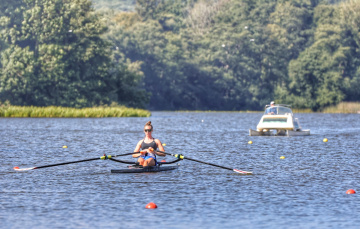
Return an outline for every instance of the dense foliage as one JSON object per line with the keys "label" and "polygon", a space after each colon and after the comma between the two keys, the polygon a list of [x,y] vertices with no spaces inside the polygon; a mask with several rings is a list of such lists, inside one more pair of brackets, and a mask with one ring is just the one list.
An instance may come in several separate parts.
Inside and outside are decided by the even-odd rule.
{"label": "dense foliage", "polygon": [[[2,102],[8,100],[12,105],[59,106],[83,107],[116,102],[121,104],[142,107],[146,101],[145,92],[136,89],[140,75],[133,73],[124,65],[113,59],[111,50],[107,41],[100,37],[106,32],[106,28],[99,17],[95,14],[90,2],[86,0],[37,0],[11,1],[0,0],[1,55],[0,96]],[[132,99],[127,98],[132,95]]]}
{"label": "dense foliage", "polygon": [[[116,6],[117,1],[94,1],[97,9],[103,9],[95,14],[87,0],[66,1],[60,0],[15,0],[10,3],[0,0],[1,57],[0,101],[9,100],[12,104],[25,105],[49,105],[86,106],[112,102],[139,107],[146,105],[148,109],[163,110],[233,110],[260,109],[271,100],[281,103],[289,103],[296,107],[316,110],[345,101],[360,101],[360,0],[336,1],[304,0],[153,0],[121,1],[121,6]],[[112,7],[107,11],[103,4]]]}
{"label": "dense foliage", "polygon": [[359,57],[359,13],[360,0],[342,1],[290,0],[275,1],[265,0],[254,1],[216,0],[175,0],[171,1],[161,0],[137,0],[135,8],[136,12],[117,13],[113,16],[116,26],[110,28],[110,32],[107,36],[131,62],[139,62],[145,75],[145,88],[152,92],[150,109],[192,109],[231,110],[260,109],[271,100],[281,103],[288,103],[299,108],[309,108],[316,110],[344,101],[356,101],[360,100]]}

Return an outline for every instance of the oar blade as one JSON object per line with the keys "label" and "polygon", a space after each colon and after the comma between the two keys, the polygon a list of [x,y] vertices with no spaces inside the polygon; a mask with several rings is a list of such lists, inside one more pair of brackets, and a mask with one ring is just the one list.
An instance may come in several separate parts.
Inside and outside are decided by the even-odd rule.
{"label": "oar blade", "polygon": [[239,170],[237,169],[233,169],[233,171],[241,174],[251,175],[252,173],[253,172]]}
{"label": "oar blade", "polygon": [[250,175],[252,174],[252,172],[239,170],[238,169],[234,169],[227,167],[210,163],[186,157],[185,157],[181,154],[173,154],[158,150],[158,152],[159,152],[176,157],[180,159],[185,159],[197,162],[204,164],[205,164],[229,170],[233,170],[233,171],[241,174]]}
{"label": "oar blade", "polygon": [[37,167],[25,168],[14,167],[13,169],[16,171],[26,171],[30,170],[37,169]]}

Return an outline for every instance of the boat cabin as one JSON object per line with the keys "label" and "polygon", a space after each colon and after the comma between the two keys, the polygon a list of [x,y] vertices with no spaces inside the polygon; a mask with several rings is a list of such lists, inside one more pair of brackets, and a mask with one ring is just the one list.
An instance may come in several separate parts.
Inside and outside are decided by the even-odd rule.
{"label": "boat cabin", "polygon": [[261,119],[257,126],[257,130],[249,129],[250,136],[265,136],[265,135],[269,136],[273,135],[278,136],[299,136],[310,135],[310,130],[302,130],[298,119],[293,117],[293,113],[290,105],[278,104],[271,105],[266,105],[264,114]]}

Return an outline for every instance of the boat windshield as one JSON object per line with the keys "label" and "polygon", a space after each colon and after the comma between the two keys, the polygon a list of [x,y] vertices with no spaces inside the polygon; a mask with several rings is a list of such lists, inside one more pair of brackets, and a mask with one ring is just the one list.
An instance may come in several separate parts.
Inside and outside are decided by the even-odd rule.
{"label": "boat windshield", "polygon": [[278,114],[281,115],[285,115],[287,113],[292,114],[292,110],[290,108],[284,107],[280,107],[279,105],[278,110]]}
{"label": "boat windshield", "polygon": [[292,114],[292,110],[290,108],[279,106],[274,106],[272,107],[267,107],[265,111],[265,114],[272,114],[279,115],[283,115],[288,114],[286,113]]}

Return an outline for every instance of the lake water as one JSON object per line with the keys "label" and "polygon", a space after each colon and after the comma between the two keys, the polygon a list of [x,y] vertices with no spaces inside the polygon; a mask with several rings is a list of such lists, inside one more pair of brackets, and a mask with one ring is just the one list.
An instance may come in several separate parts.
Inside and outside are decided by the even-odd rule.
{"label": "lake water", "polygon": [[[97,119],[23,118],[0,118],[0,154],[1,158],[0,179],[0,228],[188,228],[360,228],[359,144],[360,114],[297,114],[303,129],[311,129],[311,136],[295,137],[249,137],[248,128],[255,128],[261,117],[262,113],[229,113],[153,112],[151,118],[101,118]],[[125,168],[126,165],[107,160],[99,160],[19,172],[13,170],[14,165],[24,168],[99,157],[105,153],[112,155],[132,152],[136,144],[143,136],[143,126],[150,119],[154,126],[153,136],[166,143],[165,150],[170,153],[178,154],[224,166],[253,172],[253,175],[242,175],[223,169],[187,160],[181,161],[178,170],[155,173],[131,174],[111,174],[110,169]],[[144,209],[149,202],[157,203],[158,209]],[[345,194],[349,188],[359,192],[353,195]],[[173,156],[165,156],[166,161],[174,160]],[[125,156],[122,160],[132,160],[131,156]]]}

